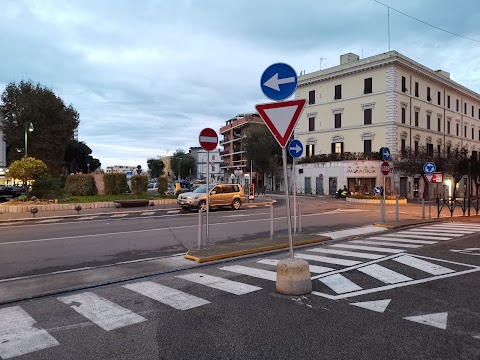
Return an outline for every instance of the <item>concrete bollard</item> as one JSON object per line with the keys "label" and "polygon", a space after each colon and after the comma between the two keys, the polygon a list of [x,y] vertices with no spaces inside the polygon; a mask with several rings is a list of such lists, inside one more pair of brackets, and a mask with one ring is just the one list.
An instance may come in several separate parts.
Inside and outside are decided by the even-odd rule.
{"label": "concrete bollard", "polygon": [[278,262],[276,274],[276,292],[287,295],[301,295],[310,294],[312,291],[312,282],[308,262],[301,259],[285,259]]}

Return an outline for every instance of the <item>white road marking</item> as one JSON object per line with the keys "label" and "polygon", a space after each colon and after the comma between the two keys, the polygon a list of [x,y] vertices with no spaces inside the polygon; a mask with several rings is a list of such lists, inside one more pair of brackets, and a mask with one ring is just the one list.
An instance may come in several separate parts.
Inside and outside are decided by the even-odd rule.
{"label": "white road marking", "polygon": [[386,300],[381,300],[362,302],[353,303],[349,304],[352,305],[360,307],[377,312],[382,313],[385,311],[391,301],[391,299],[384,299]]}
{"label": "white road marking", "polygon": [[37,223],[51,223],[60,221],[62,219],[55,218],[57,219],[48,219],[37,221]]}
{"label": "white road marking", "polygon": [[318,279],[318,280],[323,283],[338,294],[341,294],[354,291],[362,290],[362,288],[345,277],[340,274],[331,275]]}
{"label": "white road marking", "polygon": [[402,231],[397,234],[401,234],[418,235],[428,235],[437,234],[442,236],[446,236],[457,237],[463,236],[466,234],[458,233],[441,231],[437,231],[415,230],[410,230],[406,231]]}
{"label": "white road marking", "polygon": [[218,269],[232,272],[253,277],[267,280],[272,281],[276,281],[276,272],[248,267],[239,265],[235,265],[231,266],[225,266]]}
{"label": "white road marking", "polygon": [[394,243],[395,239],[391,239],[391,242],[383,241],[377,241],[361,240],[357,240],[349,241],[348,243],[372,245],[388,246],[404,248],[412,248],[410,249],[419,248],[423,246],[423,245],[406,244],[402,243]]}
{"label": "white road marking", "polygon": [[337,247],[349,249],[372,251],[388,253],[394,253],[394,254],[403,252],[406,250],[400,249],[396,249],[380,247],[366,246],[357,245],[343,244],[333,244],[332,247]]}
{"label": "white road marking", "polygon": [[237,295],[241,295],[249,293],[256,291],[263,289],[262,288],[255,286],[242,283],[222,278],[201,273],[190,273],[192,274],[181,275],[176,277],[207,286],[216,289],[220,290]]}
{"label": "white road marking", "polygon": [[319,233],[315,235],[327,236],[332,238],[333,239],[340,239],[356,235],[361,235],[373,233],[382,232],[387,230],[386,228],[378,227],[369,225],[369,226],[360,227],[356,228],[337,231],[335,231],[324,233]]}
{"label": "white road marking", "polygon": [[405,238],[421,239],[428,240],[435,240],[439,241],[444,240],[449,240],[453,239],[450,237],[431,235],[430,236],[424,235],[420,235],[410,234],[402,232],[403,233],[394,233],[386,235],[389,237],[396,238],[396,237]]}
{"label": "white road marking", "polygon": [[430,227],[422,227],[417,229],[423,231],[428,231],[432,233],[435,233],[442,234],[446,232],[451,232],[465,234],[470,234],[475,232],[475,230],[471,230],[460,228],[462,229],[452,229],[449,227],[434,227],[436,228]]}
{"label": "white road marking", "polygon": [[21,224],[23,222],[0,222],[0,226],[9,226],[17,224]]}
{"label": "white road marking", "polygon": [[209,301],[183,292],[178,290],[149,281],[146,281],[123,285],[123,287],[167,305],[179,310],[186,310],[211,303]]}
{"label": "white road marking", "polygon": [[45,330],[38,328],[34,319],[19,306],[14,306],[0,309],[0,358],[7,359],[26,354],[51,347],[59,345],[58,341]]}
{"label": "white road marking", "polygon": [[[309,268],[310,272],[318,274],[333,271],[336,269],[331,268],[313,265],[309,264]],[[277,265],[280,260],[272,259],[262,259],[256,262],[258,263],[268,265],[277,266]]]}
{"label": "white road marking", "polygon": [[337,250],[328,248],[324,248],[322,247],[320,248],[315,248],[306,250],[309,251],[322,253],[338,255],[353,257],[371,259],[379,259],[383,257],[383,255],[374,254],[368,253],[357,252],[341,250]]}
{"label": "white road marking", "polygon": [[400,263],[417,269],[428,273],[434,275],[441,275],[455,272],[454,270],[432,263],[407,255],[403,255],[393,259],[395,261]]}
{"label": "white road marking", "polygon": [[431,326],[445,330],[446,330],[447,326],[447,324],[448,312],[444,312],[442,313],[438,313],[428,314],[417,316],[408,317],[404,317],[404,319],[422,324]]}
{"label": "white road marking", "polygon": [[372,264],[364,267],[358,268],[358,271],[363,272],[363,273],[375,278],[378,280],[387,284],[394,284],[406,281],[411,281],[412,279],[408,277],[389,269],[377,264]]}
{"label": "white road marking", "polygon": [[167,214],[175,214],[180,213],[180,210],[171,210],[167,211]]}
{"label": "white road marking", "polygon": [[480,227],[472,224],[466,224],[452,223],[450,224],[445,223],[441,224],[435,224],[430,226],[433,228],[438,228],[448,230],[466,230],[474,232],[480,230]]}
{"label": "white road marking", "polygon": [[91,292],[82,293],[58,297],[57,299],[69,306],[74,310],[100,327],[105,330],[108,331],[146,321],[145,318],[108,300],[101,297]]}
{"label": "white road marking", "polygon": [[331,257],[322,256],[305,254],[301,253],[296,253],[294,258],[301,258],[299,259],[310,260],[325,263],[340,265],[345,266],[351,266],[356,265],[361,263],[360,261],[356,261],[352,260],[342,259]]}
{"label": "white road marking", "polygon": [[422,244],[426,245],[435,244],[438,242],[436,241],[418,240],[408,239],[404,239],[394,238],[386,236],[382,236],[378,237],[370,237],[367,239],[372,240],[384,240],[391,241],[408,243],[417,244]]}
{"label": "white road marking", "polygon": [[116,218],[125,217],[129,215],[130,214],[116,214],[109,216],[112,218]]}
{"label": "white road marking", "polygon": [[81,217],[77,219],[77,221],[90,220],[98,218],[100,216],[84,216],[86,217]]}
{"label": "white road marking", "polygon": [[147,212],[143,212],[139,215],[144,216],[150,216],[155,215],[155,212],[149,211]]}

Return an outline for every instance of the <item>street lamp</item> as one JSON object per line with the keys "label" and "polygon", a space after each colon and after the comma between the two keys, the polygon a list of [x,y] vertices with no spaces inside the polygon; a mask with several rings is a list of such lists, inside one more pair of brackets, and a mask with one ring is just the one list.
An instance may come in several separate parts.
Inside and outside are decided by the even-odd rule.
{"label": "street lamp", "polygon": [[34,130],[33,123],[31,123],[25,122],[25,142],[25,155],[23,156],[27,157],[28,155],[27,149],[28,139],[28,132],[32,132]]}
{"label": "street lamp", "polygon": [[184,158],[178,158],[178,173],[177,180],[180,180],[180,168],[181,160]]}

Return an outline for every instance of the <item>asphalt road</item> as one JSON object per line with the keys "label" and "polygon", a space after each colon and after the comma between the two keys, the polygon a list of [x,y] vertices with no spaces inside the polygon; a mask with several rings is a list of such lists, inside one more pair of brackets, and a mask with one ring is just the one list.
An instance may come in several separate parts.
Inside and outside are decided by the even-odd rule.
{"label": "asphalt road", "polygon": [[0,358],[10,358],[23,354],[19,359],[331,359],[480,359],[480,299],[477,291],[480,287],[480,224],[451,223],[446,224],[430,224],[398,231],[385,231],[366,236],[334,241],[296,250],[296,257],[309,257],[314,293],[302,296],[284,296],[275,291],[275,262],[289,256],[286,252],[221,262],[188,270],[107,286],[18,303],[0,307]]}
{"label": "asphalt road", "polygon": [[[157,208],[156,210],[119,217],[113,213],[107,216],[90,216],[74,219],[52,219],[32,221],[16,224],[0,224],[0,279],[28,276],[86,267],[92,267],[147,258],[166,256],[185,252],[198,246],[198,214],[181,212],[177,207],[169,205]],[[302,232],[307,233],[314,233],[373,223],[380,220],[379,205],[350,204],[341,199],[300,197],[297,201],[302,204]],[[209,213],[209,245],[232,242],[247,239],[269,237],[270,225],[270,210],[266,207],[240,209],[239,211],[227,210],[218,210]],[[275,236],[287,234],[286,210],[281,195],[274,207],[274,222]],[[421,217],[420,206],[410,204],[400,207],[401,217]],[[394,207],[390,206],[387,218],[395,219]]]}

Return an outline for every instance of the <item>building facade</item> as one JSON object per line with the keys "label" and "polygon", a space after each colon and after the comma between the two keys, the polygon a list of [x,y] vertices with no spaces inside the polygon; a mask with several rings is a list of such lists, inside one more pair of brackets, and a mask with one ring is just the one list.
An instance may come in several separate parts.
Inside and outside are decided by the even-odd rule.
{"label": "building facade", "polygon": [[[453,151],[463,149],[475,156],[480,148],[480,95],[451,80],[449,73],[441,70],[432,70],[394,51],[362,59],[351,53],[340,56],[340,65],[300,76],[296,96],[307,99],[307,104],[295,129],[294,136],[304,144],[306,156],[334,153],[369,153],[385,146],[389,147],[394,158],[407,148],[417,151],[423,145],[432,156],[437,153],[448,154]],[[378,160],[370,177],[363,172],[361,177],[351,173],[337,179],[336,187],[346,185],[351,192],[360,187],[370,193],[375,185],[381,185],[383,178]],[[412,179],[391,173],[387,178],[386,193],[412,197],[424,191],[418,177]],[[329,177],[327,173],[322,175],[324,189],[331,193]],[[340,161],[337,166],[352,166]],[[316,180],[311,188],[316,186]]]}
{"label": "building facade", "polygon": [[207,152],[201,147],[193,147],[189,149],[189,154],[195,158],[196,164],[195,174],[192,174],[192,179],[206,180],[208,170],[210,178],[210,181],[220,182],[224,182],[224,175],[223,171],[221,167],[222,163],[222,159],[220,155],[220,150],[218,149],[209,152],[209,160],[207,157]]}

